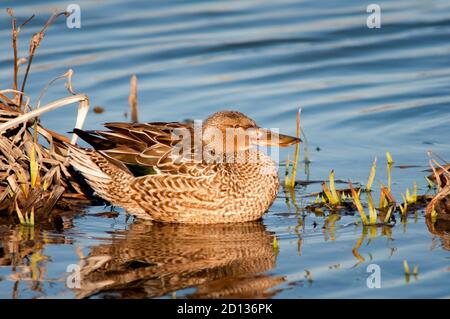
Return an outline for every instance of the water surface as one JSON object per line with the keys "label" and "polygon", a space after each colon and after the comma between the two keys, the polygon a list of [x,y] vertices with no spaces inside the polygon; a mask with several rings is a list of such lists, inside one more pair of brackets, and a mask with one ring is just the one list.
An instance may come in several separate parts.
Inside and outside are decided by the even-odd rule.
{"label": "water surface", "polygon": [[[94,129],[109,121],[127,121],[129,82],[132,73],[138,76],[140,121],[200,119],[217,110],[236,109],[254,118],[261,126],[280,129],[286,134],[295,134],[295,117],[298,107],[302,107],[302,126],[307,138],[310,164],[307,170],[301,165],[297,176],[302,180],[324,180],[333,168],[338,179],[365,183],[374,156],[382,163],[386,150],[391,152],[397,165],[414,165],[407,169],[393,168],[393,191],[397,197],[416,181],[422,194],[426,191],[427,150],[431,150],[450,160],[450,3],[446,1],[379,1],[382,11],[382,29],[368,29],[366,7],[371,2],[351,1],[245,1],[81,1],[82,29],[68,29],[62,19],[50,28],[35,58],[26,90],[34,102],[47,82],[73,68],[75,90],[89,95],[92,104],[106,108],[103,114],[90,113],[85,128]],[[295,199],[281,191],[276,201],[262,221],[234,226],[197,227],[177,225],[154,225],[128,219],[119,207],[113,218],[97,216],[111,208],[89,207],[81,214],[65,218],[63,231],[39,228],[33,231],[7,225],[0,226],[0,298],[90,297],[94,298],[263,297],[282,298],[449,297],[449,225],[442,221],[433,226],[426,223],[423,210],[410,211],[407,220],[400,220],[392,227],[366,229],[356,224],[357,216],[307,213],[304,208],[313,198],[304,196],[319,190],[320,183],[296,188]],[[23,20],[34,12],[38,16],[22,31],[20,46],[23,54],[27,49],[29,36],[37,31],[54,8],[65,9],[58,1],[15,1],[1,5],[14,7],[17,16]],[[0,81],[2,88],[11,86],[10,22],[3,9],[0,18],[0,40],[3,49],[0,58]],[[75,122],[75,107],[66,107],[43,117],[44,125],[61,133],[70,131]],[[66,284],[69,264],[80,264],[86,283],[81,289],[70,289]],[[366,284],[368,264],[380,265],[382,284],[381,289],[369,289]],[[44,103],[67,95],[63,84],[53,86],[45,96]],[[418,276],[404,277],[403,260],[419,268]],[[386,183],[384,164],[380,164],[375,184]],[[289,150],[281,150],[280,161],[284,160]],[[278,237],[278,249],[273,248],[273,236]]]}

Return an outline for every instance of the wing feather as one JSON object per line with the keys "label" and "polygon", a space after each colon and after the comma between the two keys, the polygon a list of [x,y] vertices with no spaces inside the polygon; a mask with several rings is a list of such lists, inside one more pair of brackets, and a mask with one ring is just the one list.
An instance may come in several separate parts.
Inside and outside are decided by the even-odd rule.
{"label": "wing feather", "polygon": [[[200,158],[197,153],[199,152],[199,148],[194,146],[194,130],[191,124],[175,122],[162,122],[140,123],[111,122],[104,125],[108,130],[104,131],[99,130],[93,131],[82,131],[81,138],[88,142],[96,140],[91,144],[95,149],[100,150],[105,157],[115,163],[119,162],[128,165],[141,166],[146,171],[155,171],[159,174],[201,176],[212,174],[217,170],[216,166],[203,161],[193,160]],[[178,154],[175,150],[175,145],[180,142],[181,138],[177,135],[175,131],[181,129],[187,130],[191,136],[190,145],[188,145],[188,153]]]}

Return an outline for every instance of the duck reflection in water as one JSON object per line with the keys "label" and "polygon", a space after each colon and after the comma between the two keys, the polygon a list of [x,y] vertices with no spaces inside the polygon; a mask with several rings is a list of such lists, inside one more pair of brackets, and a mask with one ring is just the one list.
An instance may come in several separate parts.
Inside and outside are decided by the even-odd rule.
{"label": "duck reflection in water", "polygon": [[273,233],[268,232],[260,221],[235,224],[195,225],[169,224],[152,223],[148,221],[137,221],[129,226],[128,230],[115,232],[111,243],[93,247],[87,257],[81,260],[81,279],[80,288],[75,290],[77,298],[86,298],[94,295],[101,298],[137,298],[169,296],[176,291],[188,288],[196,288],[182,296],[189,298],[269,298],[277,292],[275,286],[284,281],[283,277],[264,274],[275,266],[276,254],[273,245]]}
{"label": "duck reflection in water", "polygon": [[433,222],[430,218],[426,218],[425,221],[429,232],[435,236],[432,240],[432,246],[433,248],[436,244],[436,239],[440,239],[442,248],[445,250],[450,251],[450,220],[446,219],[448,220],[439,219]]}

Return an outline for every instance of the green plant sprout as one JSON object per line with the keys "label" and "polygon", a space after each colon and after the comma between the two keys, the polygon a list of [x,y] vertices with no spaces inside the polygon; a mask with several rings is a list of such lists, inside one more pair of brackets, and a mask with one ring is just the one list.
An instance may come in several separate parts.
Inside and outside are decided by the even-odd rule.
{"label": "green plant sprout", "polygon": [[366,192],[370,192],[372,187],[372,186],[376,173],[377,158],[375,157],[374,161],[372,165],[371,170],[366,186]]}
{"label": "green plant sprout", "polygon": [[[293,188],[295,187],[296,177],[297,170],[300,152],[301,143],[297,143],[295,146],[294,156],[291,174],[289,179],[289,153],[286,161],[285,182],[285,187],[289,188]],[[296,120],[296,137],[300,139],[301,129],[301,108],[298,109]]]}

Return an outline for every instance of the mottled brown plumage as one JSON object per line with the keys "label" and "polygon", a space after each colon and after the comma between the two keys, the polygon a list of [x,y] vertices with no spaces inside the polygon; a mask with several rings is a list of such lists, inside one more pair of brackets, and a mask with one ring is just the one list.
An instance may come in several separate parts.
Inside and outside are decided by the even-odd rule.
{"label": "mottled brown plumage", "polygon": [[[254,144],[287,146],[300,141],[297,138],[278,134],[259,128],[254,121],[241,113],[232,111],[214,113],[204,121],[203,125],[198,127],[188,124],[174,122],[166,123],[158,122],[141,124],[117,123],[104,124],[110,131],[74,131],[82,138],[93,146],[94,151],[72,146],[70,154],[71,164],[81,172],[92,187],[100,196],[114,204],[124,207],[128,212],[138,217],[157,221],[201,224],[251,221],[260,218],[275,199],[279,186],[277,167],[270,157],[252,147]],[[184,136],[190,136],[182,141],[189,141],[185,149],[180,148],[180,142]],[[196,141],[195,132],[200,133],[200,141]]]}

